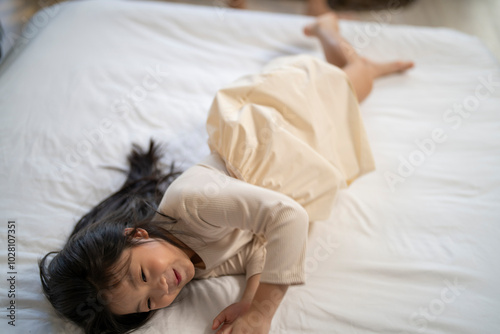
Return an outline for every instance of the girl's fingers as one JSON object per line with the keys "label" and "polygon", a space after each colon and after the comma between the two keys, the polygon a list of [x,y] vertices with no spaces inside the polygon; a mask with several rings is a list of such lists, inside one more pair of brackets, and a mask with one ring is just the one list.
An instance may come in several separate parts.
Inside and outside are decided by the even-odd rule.
{"label": "girl's fingers", "polygon": [[215,318],[213,322],[212,329],[214,330],[218,328],[226,319],[224,312],[220,312]]}

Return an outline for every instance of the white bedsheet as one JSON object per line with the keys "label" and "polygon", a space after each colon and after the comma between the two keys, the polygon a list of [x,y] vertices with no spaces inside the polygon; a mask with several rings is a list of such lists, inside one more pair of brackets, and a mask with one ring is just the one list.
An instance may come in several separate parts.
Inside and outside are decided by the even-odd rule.
{"label": "white bedsheet", "polygon": [[[79,333],[73,325],[59,319],[41,293],[36,261],[47,252],[61,248],[79,217],[121,185],[125,176],[118,169],[126,168],[126,155],[133,141],[145,145],[151,136],[169,144],[167,161],[174,160],[186,168],[208,153],[204,123],[215,90],[244,74],[255,73],[273,57],[302,53],[322,56],[319,43],[302,35],[302,27],[310,17],[239,11],[218,7],[216,2],[207,7],[148,2],[93,1],[64,3],[38,13],[13,53],[0,66],[0,231],[2,267],[0,283],[0,333]],[[343,33],[365,55],[381,61],[399,58],[413,59],[417,66],[407,73],[378,80],[372,94],[361,107],[378,170],[358,180],[341,194],[329,221],[311,223],[306,267],[308,284],[290,288],[274,319],[270,333],[331,333],[354,334],[377,333],[472,333],[493,334],[500,333],[500,204],[500,66],[478,39],[450,30],[342,22]],[[237,300],[245,284],[242,275],[193,282],[179,305],[160,311],[143,333],[211,333],[211,321],[224,307]],[[15,221],[15,275],[7,266],[7,221]],[[9,302],[15,301],[15,327],[8,325]],[[8,297],[9,276],[15,276],[15,297]]]}

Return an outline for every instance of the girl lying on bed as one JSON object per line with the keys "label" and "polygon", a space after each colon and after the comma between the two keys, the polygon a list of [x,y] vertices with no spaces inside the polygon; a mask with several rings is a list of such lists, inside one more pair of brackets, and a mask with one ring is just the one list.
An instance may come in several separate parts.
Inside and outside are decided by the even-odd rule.
{"label": "girl lying on bed", "polygon": [[[322,16],[304,29],[306,35],[317,37],[322,44],[327,63],[310,56],[295,56],[280,58],[272,62],[259,74],[245,77],[218,92],[209,113],[207,125],[211,155],[179,176],[172,168],[166,173],[157,166],[160,151],[152,142],[147,153],[136,148],[129,157],[131,167],[126,182],[120,190],[99,204],[79,221],[62,251],[48,253],[39,263],[42,286],[47,297],[57,311],[85,329],[86,333],[124,333],[140,327],[159,309],[169,306],[191,280],[225,275],[246,274],[246,286],[241,300],[225,308],[213,320],[212,328],[220,333],[268,333],[272,319],[289,285],[305,284],[305,258],[308,222],[327,218],[339,189],[345,187],[358,177],[375,169],[357,103],[368,96],[375,78],[408,69],[414,65],[410,62],[376,63],[359,56],[340,35],[336,14],[330,13]],[[57,253],[49,264],[48,259],[52,253]]]}

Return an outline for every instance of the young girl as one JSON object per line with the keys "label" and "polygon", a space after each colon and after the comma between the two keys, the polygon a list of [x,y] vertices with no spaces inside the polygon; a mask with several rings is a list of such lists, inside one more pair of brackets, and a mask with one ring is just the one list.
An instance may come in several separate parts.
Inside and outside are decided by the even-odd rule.
{"label": "young girl", "polygon": [[159,150],[152,142],[147,153],[136,148],[129,157],[131,168],[126,182],[120,190],[99,204],[79,221],[62,251],[48,253],[39,263],[42,286],[47,297],[57,311],[85,329],[86,333],[126,333],[143,325],[157,310],[171,305],[184,287],[193,279],[239,274],[246,274],[246,287],[240,301],[225,308],[213,319],[212,328],[219,333],[268,333],[272,319],[290,284],[305,284],[304,267],[308,222],[328,218],[338,190],[345,187],[358,177],[374,169],[374,163],[357,105],[370,93],[374,78],[408,69],[414,65],[410,62],[376,63],[359,56],[340,35],[336,15],[329,12],[304,28],[305,35],[317,37],[322,44],[327,63],[309,56],[283,57],[272,62],[260,74],[245,77],[218,92],[208,116],[207,125],[211,155],[179,176],[173,167],[165,174],[157,165]]}

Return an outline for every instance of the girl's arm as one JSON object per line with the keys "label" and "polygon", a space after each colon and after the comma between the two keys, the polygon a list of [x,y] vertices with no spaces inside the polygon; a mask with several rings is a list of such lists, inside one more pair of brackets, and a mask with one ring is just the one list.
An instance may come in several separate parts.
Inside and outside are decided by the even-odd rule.
{"label": "girl's arm", "polygon": [[259,282],[260,280],[261,274],[257,274],[252,276],[247,280],[245,289],[242,297],[240,301],[242,302],[246,302],[251,303],[253,300],[256,292],[259,286]]}
{"label": "girl's arm", "polygon": [[[242,322],[241,327],[243,333],[246,329],[250,333],[268,333],[274,315],[284,297],[289,285],[282,285],[266,283],[260,283],[250,307],[247,313],[242,318]],[[258,319],[262,319],[262,325],[260,325]]]}
{"label": "girl's arm", "polygon": [[222,324],[217,334],[233,333],[234,334],[248,333],[257,334],[266,334],[269,332],[273,317],[281,302],[288,288],[288,285],[282,285],[266,283],[260,283],[260,273],[249,278],[244,292],[240,302],[232,304],[222,311],[214,320],[212,329],[216,329]]}
{"label": "girl's arm", "polygon": [[221,324],[225,323],[221,328],[219,332],[224,330],[239,317],[246,313],[250,308],[251,306],[258,288],[261,275],[256,273],[247,280],[245,289],[242,297],[239,302],[231,304],[218,314],[215,318],[213,322],[212,329],[214,330],[218,328]]}

